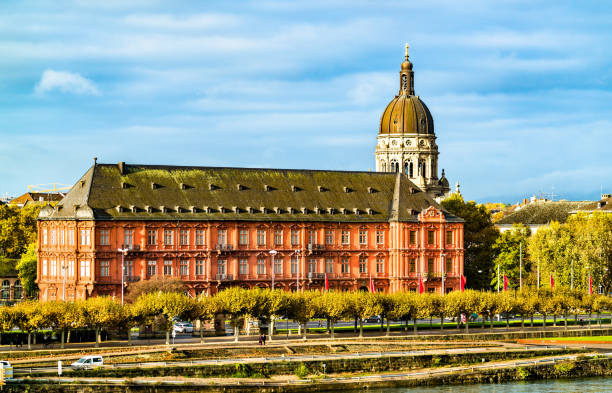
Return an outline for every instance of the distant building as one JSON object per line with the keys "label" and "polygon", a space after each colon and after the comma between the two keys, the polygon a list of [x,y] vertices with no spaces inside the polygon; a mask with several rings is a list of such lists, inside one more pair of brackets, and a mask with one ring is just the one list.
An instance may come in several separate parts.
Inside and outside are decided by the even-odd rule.
{"label": "distant building", "polygon": [[24,293],[16,268],[17,261],[19,260],[13,259],[0,258],[0,304],[10,304],[23,299]]}
{"label": "distant building", "polygon": [[512,228],[513,224],[522,224],[530,228],[532,234],[534,234],[543,226],[547,226],[553,221],[564,223],[570,215],[586,206],[590,205],[594,202],[588,201],[544,201],[540,200],[525,204],[518,207],[511,213],[507,214],[494,224],[502,233]]}
{"label": "distant building", "polygon": [[21,207],[32,204],[46,204],[52,202],[59,202],[63,198],[65,194],[61,193],[48,193],[32,192],[28,192],[24,194],[9,201],[9,204]]}
{"label": "distant building", "polygon": [[600,201],[594,201],[584,205],[572,212],[573,213],[583,212],[586,213],[600,212],[605,213],[612,213],[612,194],[602,194]]}

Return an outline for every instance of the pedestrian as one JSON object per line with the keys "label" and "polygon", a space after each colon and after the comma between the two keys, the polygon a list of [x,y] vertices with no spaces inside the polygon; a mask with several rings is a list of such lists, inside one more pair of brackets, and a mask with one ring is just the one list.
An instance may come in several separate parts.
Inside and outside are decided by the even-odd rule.
{"label": "pedestrian", "polygon": [[263,341],[262,337],[264,336],[262,335],[260,335],[259,338],[259,345],[262,345]]}
{"label": "pedestrian", "polygon": [[264,346],[266,343],[266,335],[264,335],[266,334],[262,335],[263,343]]}
{"label": "pedestrian", "polygon": [[581,327],[585,326],[584,325],[584,319],[582,318],[581,317],[579,322]]}

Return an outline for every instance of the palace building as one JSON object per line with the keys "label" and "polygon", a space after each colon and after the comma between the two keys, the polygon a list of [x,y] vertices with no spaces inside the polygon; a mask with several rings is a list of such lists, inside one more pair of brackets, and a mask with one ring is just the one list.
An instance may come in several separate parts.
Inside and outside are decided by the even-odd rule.
{"label": "palace building", "polygon": [[212,294],[228,286],[279,288],[287,290],[323,289],[327,278],[331,290],[358,290],[368,288],[371,279],[377,291],[392,292],[416,289],[422,281],[427,291],[440,293],[458,289],[463,271],[463,220],[446,212],[435,200],[448,194],[448,180],[437,178],[437,151],[431,114],[423,102],[414,94],[412,66],[407,54],[400,73],[400,91],[383,113],[376,151],[376,172],[167,166],[94,163],[56,207],[46,206],[40,212],[38,226],[38,282],[41,300],[72,300],[101,295],[120,296],[122,284],[128,292],[132,282],[166,276],[176,277],[184,281],[191,295]]}

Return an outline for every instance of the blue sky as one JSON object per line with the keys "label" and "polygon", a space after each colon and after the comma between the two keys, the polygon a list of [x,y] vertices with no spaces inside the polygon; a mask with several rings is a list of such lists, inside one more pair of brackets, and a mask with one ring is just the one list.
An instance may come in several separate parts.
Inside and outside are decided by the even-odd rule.
{"label": "blue sky", "polygon": [[0,195],[24,193],[27,185],[54,182],[73,184],[94,161],[162,164],[366,170],[374,167],[373,153],[381,113],[398,89],[398,73],[405,41],[410,44],[415,73],[415,89],[434,115],[441,165],[453,185],[458,180],[468,200],[514,202],[523,197],[553,190],[556,195],[570,199],[597,199],[601,190],[612,192],[611,132],[612,96],[612,6],[602,1],[376,1],[190,1],[172,2],[136,0],[4,1],[0,5]]}

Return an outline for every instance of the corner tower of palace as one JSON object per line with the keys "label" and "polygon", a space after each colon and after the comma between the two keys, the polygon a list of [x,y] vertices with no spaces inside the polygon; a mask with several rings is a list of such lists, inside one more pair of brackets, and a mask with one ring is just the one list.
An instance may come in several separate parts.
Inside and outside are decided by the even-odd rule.
{"label": "corner tower of palace", "polygon": [[377,172],[402,172],[409,176],[410,180],[427,193],[436,198],[443,198],[450,193],[449,183],[442,169],[442,176],[438,179],[438,149],[434,132],[434,123],[433,118],[428,108],[419,96],[415,96],[413,64],[409,61],[408,45],[406,45],[405,60],[401,65],[399,92],[387,106],[383,113],[381,118],[375,154]]}

